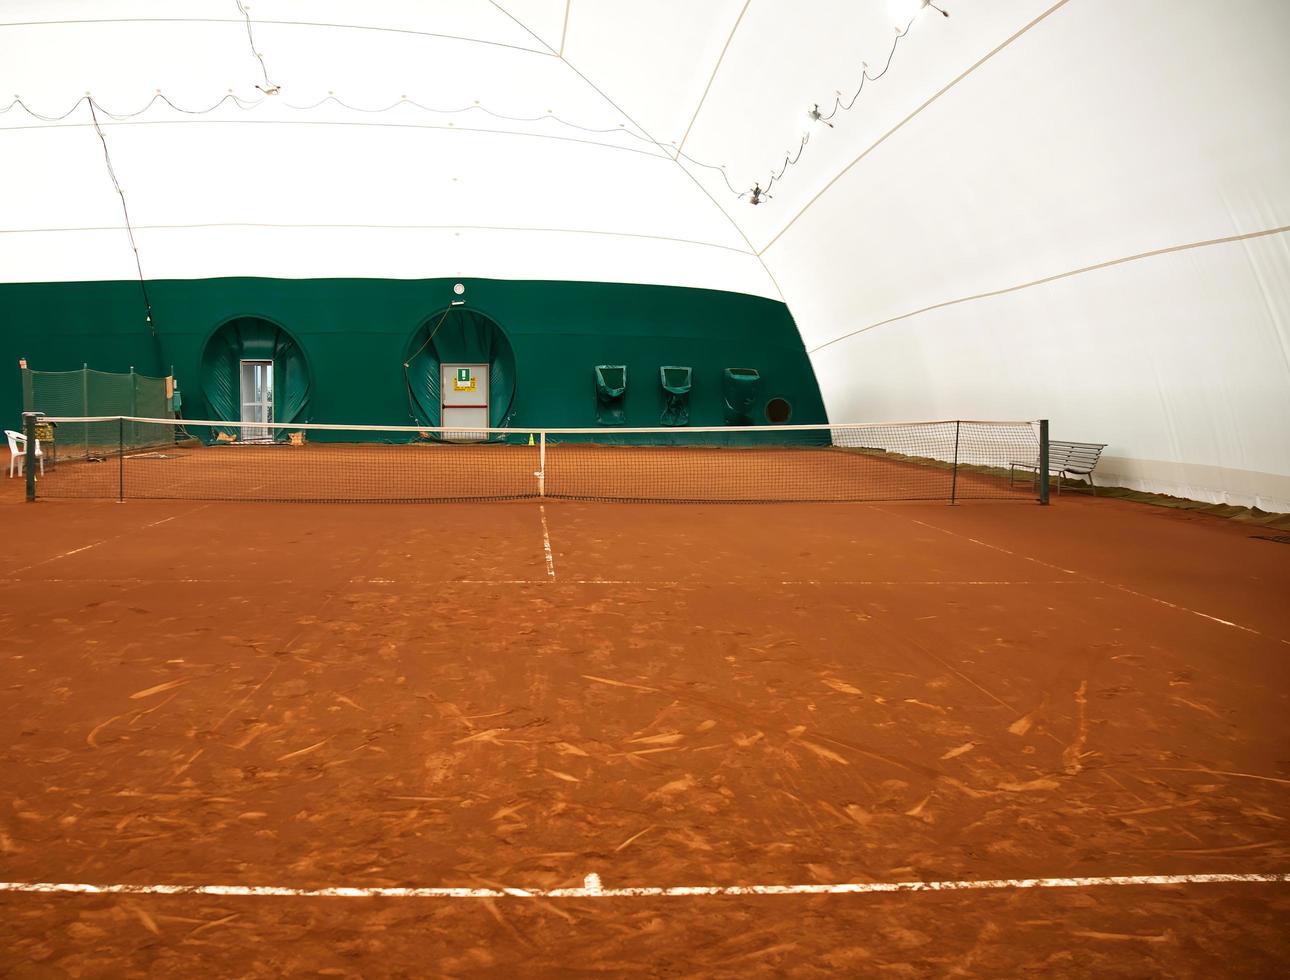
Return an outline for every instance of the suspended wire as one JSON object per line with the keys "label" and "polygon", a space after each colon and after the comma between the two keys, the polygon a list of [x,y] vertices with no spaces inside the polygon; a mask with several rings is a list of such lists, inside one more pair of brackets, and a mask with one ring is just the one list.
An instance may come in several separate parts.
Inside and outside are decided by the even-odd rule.
{"label": "suspended wire", "polygon": [[236,0],[237,5],[245,20],[249,44],[253,55],[260,64],[264,81],[264,86],[255,86],[267,95],[275,95],[280,90],[279,86],[270,81],[265,62],[254,41],[251,18],[248,9],[241,0]]}
{"label": "suspended wire", "polygon": [[[899,42],[910,32],[917,17],[916,13],[903,28],[896,27],[893,41],[882,70],[870,76],[868,63],[864,63],[860,82],[852,96],[844,101],[840,92],[836,95],[834,104],[827,114],[819,112],[818,107],[810,113],[811,117],[832,127],[831,121],[838,113],[851,110],[859,99],[866,82],[878,81],[890,71]],[[763,186],[760,181],[756,184],[759,197],[769,197],[768,193],[774,184],[782,181],[788,170],[799,162],[806,147],[810,141],[810,133],[804,133],[795,151],[787,151],[783,163],[778,170],[774,170]],[[739,198],[747,197],[752,191],[738,189],[730,180],[726,166],[708,163],[682,151],[678,151],[676,156],[696,166],[715,171],[719,174],[731,194]],[[931,3],[924,3],[946,16],[945,12]]]}
{"label": "suspended wire", "polygon": [[[330,103],[347,111],[368,115],[380,115],[406,105],[433,115],[453,115],[476,111],[501,121],[530,124],[550,121],[567,128],[595,135],[619,133],[657,147],[653,140],[621,123],[616,127],[599,127],[582,125],[549,112],[534,116],[514,115],[497,111],[479,103],[455,108],[439,108],[403,96],[387,105],[371,107],[352,104],[332,93],[310,104],[296,104],[269,97],[281,90],[270,79],[263,59],[255,48],[249,11],[241,0],[236,1],[246,21],[250,46],[261,65],[265,86],[255,85],[265,96],[252,99],[243,98],[230,91],[208,107],[196,108],[180,105],[159,90],[140,108],[126,112],[113,112],[96,103],[90,105],[115,122],[126,121],[143,115],[159,102],[184,115],[199,116],[212,113],[230,104],[248,113],[271,101],[276,106],[298,112],[310,112]],[[909,34],[917,17],[917,13],[902,27],[895,28],[895,36],[881,71],[870,75],[868,63],[864,63],[859,84],[847,100],[838,93],[831,109],[826,113],[814,111],[811,117],[829,125],[839,113],[849,111],[856,105],[867,83],[882,79],[891,69],[899,42]],[[763,197],[800,161],[811,136],[805,132],[795,150],[786,151],[783,163],[771,173],[763,186],[758,182]],[[731,181],[726,166],[711,164],[678,149],[675,156],[696,166],[717,172],[730,193],[737,198],[747,197],[751,191],[738,189]],[[36,111],[16,96],[9,104],[0,108],[0,116],[18,108],[34,119],[44,122],[60,122],[68,118],[80,104],[81,98],[62,114],[48,115]],[[924,3],[923,7],[932,7],[946,16],[945,12],[931,3]]]}
{"label": "suspended wire", "polygon": [[[841,93],[837,93],[833,107],[827,114],[819,112],[818,106],[810,113],[811,117],[833,128],[831,121],[838,113],[852,110],[864,89],[865,83],[879,80],[890,70],[899,43],[910,31],[917,16],[917,12],[902,28],[896,26],[893,40],[882,71],[870,76],[868,63],[862,63],[861,80],[851,98],[844,102]],[[780,182],[789,169],[797,164],[810,140],[810,133],[804,133],[795,151],[786,151],[784,163],[777,171],[773,171],[763,187],[758,181],[759,196],[769,197],[769,192],[776,182]],[[747,196],[751,191],[737,191],[726,178],[727,187],[740,198]],[[712,167],[708,164],[702,164],[687,155],[687,159],[702,166]],[[726,179],[725,168],[717,167],[722,175]],[[922,6],[935,6],[925,2]],[[947,16],[939,7],[935,9]]]}
{"label": "suspended wire", "polygon": [[912,18],[903,29],[896,28],[895,37],[883,68],[880,72],[872,76],[868,74],[868,64],[864,64],[860,82],[853,96],[844,105],[840,93],[835,100],[834,108],[826,114],[821,114],[821,121],[829,121],[840,111],[849,111],[855,104],[863,90],[866,81],[876,81],[882,78],[890,69],[895,53],[900,41],[909,33],[916,18]]}
{"label": "suspended wire", "polygon": [[421,425],[418,409],[423,408],[414,395],[409,373],[411,361],[416,359],[433,341],[435,336],[451,312],[459,307],[450,305],[443,313],[438,322],[422,344],[403,364],[403,371],[405,383],[405,388],[409,404],[410,414],[416,424]]}
{"label": "suspended wire", "polygon": [[[595,135],[619,133],[647,143],[647,138],[620,124],[615,127],[594,127],[572,122],[550,112],[534,116],[511,115],[491,109],[479,103],[455,108],[438,108],[404,96],[384,106],[367,107],[349,103],[332,93],[312,103],[302,105],[265,97],[250,99],[242,98],[230,92],[206,108],[193,108],[180,105],[161,92],[157,92],[148,102],[136,110],[125,112],[112,112],[100,104],[98,108],[103,115],[117,122],[129,120],[143,115],[159,102],[182,114],[196,116],[209,114],[230,103],[242,111],[251,111],[272,101],[273,106],[300,112],[309,112],[330,103],[351,112],[368,115],[388,113],[402,106],[408,106],[434,115],[455,115],[470,112],[478,112],[502,121],[520,123],[541,123],[549,120],[564,127]],[[67,111],[57,115],[47,115],[36,111],[19,98],[15,98],[7,105],[0,107],[0,115],[19,109],[40,122],[60,122],[68,118],[80,104],[80,99]]]}
{"label": "suspended wire", "polygon": [[[153,320],[152,309],[144,275],[124,192],[121,187],[114,169],[106,139],[98,120],[96,105],[92,97],[85,95],[82,100],[88,104],[94,128],[102,144],[107,170],[114,188],[120,199],[127,232],[134,256],[145,312],[145,318],[154,341],[159,345],[159,339]],[[158,355],[160,359],[160,349],[158,345]]]}

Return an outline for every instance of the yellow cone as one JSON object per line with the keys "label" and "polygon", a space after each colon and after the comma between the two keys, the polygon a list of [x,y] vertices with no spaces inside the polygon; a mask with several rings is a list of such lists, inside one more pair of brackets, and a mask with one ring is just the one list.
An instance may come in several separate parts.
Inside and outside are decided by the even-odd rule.
{"label": "yellow cone", "polygon": [[532,433],[531,433],[529,438],[528,445],[533,447],[535,444],[534,437]]}

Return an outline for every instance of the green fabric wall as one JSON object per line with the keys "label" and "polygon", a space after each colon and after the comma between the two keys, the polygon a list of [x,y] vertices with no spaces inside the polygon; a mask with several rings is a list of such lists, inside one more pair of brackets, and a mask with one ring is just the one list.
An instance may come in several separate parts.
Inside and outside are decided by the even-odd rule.
{"label": "green fabric wall", "polygon": [[202,353],[213,331],[236,317],[263,317],[285,326],[304,351],[311,371],[309,422],[412,424],[402,366],[412,338],[430,315],[450,304],[454,281],[464,282],[466,305],[491,317],[506,332],[515,353],[516,388],[512,427],[596,426],[594,365],[627,364],[626,425],[657,426],[664,404],[657,371],[661,364],[692,365],[691,425],[723,425],[722,370],[730,366],[756,368],[763,376],[755,417],[762,424],[765,400],[781,395],[793,403],[793,423],[827,422],[819,390],[796,327],[784,303],[741,294],[677,287],[552,281],[318,279],[320,280],[229,279],[159,280],[148,283],[158,335],[154,341],[144,323],[137,282],[0,284],[0,404],[7,427],[21,412],[20,356],[35,370],[95,369],[165,375],[172,365],[185,397],[185,417],[208,417],[199,382]]}

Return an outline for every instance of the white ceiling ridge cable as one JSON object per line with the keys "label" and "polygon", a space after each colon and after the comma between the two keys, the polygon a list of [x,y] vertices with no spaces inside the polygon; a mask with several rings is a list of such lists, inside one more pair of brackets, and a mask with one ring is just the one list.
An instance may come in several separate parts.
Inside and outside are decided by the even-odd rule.
{"label": "white ceiling ridge cable", "polygon": [[736,33],[752,0],[745,0],[737,18],[728,35],[706,85],[678,147],[677,151],[678,155],[682,152],[692,130],[701,112],[709,93]]}
{"label": "white ceiling ridge cable", "polygon": [[[748,247],[752,256],[756,259],[782,302],[786,302],[783,292],[764,258],[753,245],[742,227],[701,182],[662,144],[593,81],[562,55],[557,55],[560,61],[609,105],[635,127],[652,143],[665,154],[728,221]],[[554,54],[554,50],[537,34],[496,0],[487,0],[496,8]]]}
{"label": "white ceiling ridge cable", "polygon": [[[673,236],[615,230],[528,226],[459,224],[374,223],[367,222],[212,222],[137,224],[130,226],[135,230],[162,231],[177,231],[219,228],[254,228],[287,230],[302,229],[442,231],[453,230],[602,236],[659,241],[724,250],[751,257],[754,253],[734,245]],[[121,226],[75,226],[12,228],[0,228],[0,234],[48,234],[102,232],[118,232]]]}
{"label": "white ceiling ridge cable", "polygon": [[1137,261],[1190,250],[1226,244],[1230,244],[1290,233],[1290,224],[1239,234],[1172,245],[1115,258],[1049,275],[1029,281],[940,302],[899,314],[840,335],[808,349],[808,353],[813,354],[832,345],[875,329],[929,312],[974,301],[1001,296],[1077,276]]}
{"label": "white ceiling ridge cable", "polygon": [[[292,20],[257,19],[256,24],[289,27],[304,27],[388,33],[490,46],[543,57],[558,57],[549,48],[544,50],[495,40],[388,26]],[[163,23],[174,24],[220,24],[239,25],[245,22],[240,18],[226,18],[206,17],[202,18],[156,17],[121,17],[117,18],[80,18],[60,20],[0,22],[0,28],[49,27],[107,24]]]}
{"label": "white ceiling ridge cable", "polygon": [[[406,122],[344,120],[203,118],[199,119],[129,119],[113,122],[102,122],[99,126],[166,126],[170,125],[259,126],[366,127],[377,129],[393,129],[433,131],[480,135],[490,135],[571,143],[619,152],[633,153],[657,160],[672,161],[672,157],[665,152],[654,152],[654,147],[618,145],[614,143],[557,134],[507,129]],[[91,123],[57,122],[30,126],[0,126],[0,134],[29,131],[38,132],[66,128],[89,128]]]}

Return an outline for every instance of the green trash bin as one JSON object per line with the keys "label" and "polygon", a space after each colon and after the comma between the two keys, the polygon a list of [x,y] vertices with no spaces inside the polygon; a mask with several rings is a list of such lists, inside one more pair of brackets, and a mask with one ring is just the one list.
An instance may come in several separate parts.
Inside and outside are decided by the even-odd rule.
{"label": "green trash bin", "polygon": [[594,368],[596,389],[596,412],[597,422],[602,425],[622,425],[626,422],[624,399],[627,383],[627,369],[625,365],[598,365]]}
{"label": "green trash bin", "polygon": [[665,407],[660,420],[664,426],[684,426],[689,424],[689,401],[691,386],[692,368],[685,366],[661,366],[660,371],[660,379],[665,398]]}
{"label": "green trash bin", "polygon": [[723,373],[723,395],[725,424],[735,426],[746,426],[754,423],[753,410],[760,388],[760,375],[757,370],[750,368],[726,368]]}

